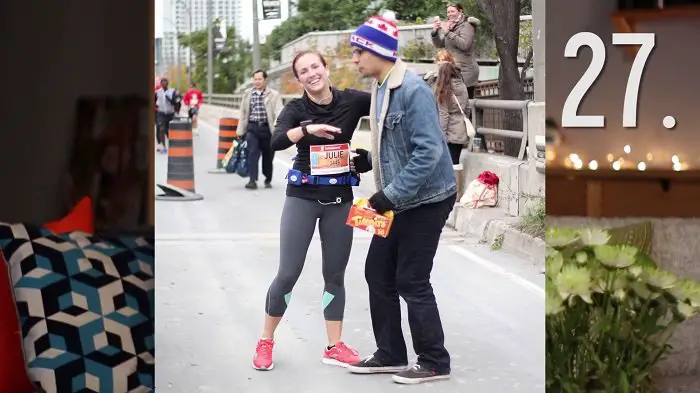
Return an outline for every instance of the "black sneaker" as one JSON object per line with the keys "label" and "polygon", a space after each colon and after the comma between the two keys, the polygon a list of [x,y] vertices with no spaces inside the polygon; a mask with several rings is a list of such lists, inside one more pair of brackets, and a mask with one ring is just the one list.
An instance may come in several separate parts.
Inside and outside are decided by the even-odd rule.
{"label": "black sneaker", "polygon": [[265,181],[264,186],[266,186],[264,187],[268,189],[272,188],[271,182],[269,181]]}
{"label": "black sneaker", "polygon": [[392,378],[394,382],[402,384],[416,384],[432,381],[450,379],[450,372],[439,372],[425,368],[418,364],[417,364],[411,368],[393,375]]}
{"label": "black sneaker", "polygon": [[257,183],[253,181],[249,181],[245,186],[246,189],[250,189],[253,190],[258,188]]}
{"label": "black sneaker", "polygon": [[394,373],[399,372],[406,370],[407,365],[387,365],[382,363],[375,359],[373,355],[371,355],[357,363],[346,366],[351,373],[362,374],[390,373]]}

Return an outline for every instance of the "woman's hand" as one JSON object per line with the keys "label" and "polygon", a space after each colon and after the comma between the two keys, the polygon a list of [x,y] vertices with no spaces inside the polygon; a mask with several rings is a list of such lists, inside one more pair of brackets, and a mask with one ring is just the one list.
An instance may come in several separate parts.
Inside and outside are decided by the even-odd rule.
{"label": "woman's hand", "polygon": [[341,132],[341,129],[336,127],[325,124],[313,124],[306,127],[309,134],[314,135],[318,137],[329,139],[335,139],[333,134],[337,134]]}
{"label": "woman's hand", "polygon": [[434,21],[433,22],[433,31],[438,31],[440,28],[440,22],[441,24],[439,17],[435,17]]}
{"label": "woman's hand", "polygon": [[443,33],[448,33],[454,25],[455,24],[451,21],[444,21],[446,22],[441,22],[441,28]]}

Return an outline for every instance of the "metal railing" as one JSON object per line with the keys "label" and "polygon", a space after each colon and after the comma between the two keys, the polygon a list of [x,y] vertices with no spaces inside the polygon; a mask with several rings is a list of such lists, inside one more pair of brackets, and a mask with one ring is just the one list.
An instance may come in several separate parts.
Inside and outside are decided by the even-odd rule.
{"label": "metal railing", "polygon": [[[531,150],[529,155],[544,164],[544,158],[540,158],[544,148],[544,138],[540,141],[537,135],[530,137],[528,122],[528,104],[533,101],[527,100],[503,100],[484,98],[470,100],[471,120],[478,134],[495,140],[514,139],[519,141],[518,153],[512,155],[516,158],[522,160],[526,159],[527,146],[530,146]],[[242,95],[224,94],[205,95],[205,102],[210,105],[238,110],[240,106]],[[369,130],[369,117],[360,119],[357,130]],[[284,106],[291,100],[300,96],[296,94],[282,95],[282,99]],[[520,130],[506,128],[506,125],[519,125]],[[514,116],[508,121],[508,113],[517,112],[518,116]],[[494,119],[494,114],[499,114],[498,119]]]}
{"label": "metal railing", "polygon": [[[528,144],[528,104],[532,101],[526,100],[519,101],[513,100],[478,99],[470,101],[472,123],[477,133],[486,136],[491,136],[505,138],[510,138],[520,140],[520,146],[517,155],[518,160],[523,160],[525,157],[526,148]],[[498,110],[510,112],[516,111],[520,113],[520,118],[512,120],[510,123],[522,123],[521,130],[503,129],[484,127],[484,109]],[[471,150],[473,139],[471,139],[469,148]]]}
{"label": "metal railing", "polygon": [[[237,109],[240,105],[242,94],[204,94],[204,99],[207,104]],[[488,80],[478,83],[475,89],[475,95],[477,99],[496,99],[499,95],[498,80]],[[523,87],[527,99],[533,99],[534,95],[534,83],[532,77],[525,79]],[[285,104],[291,100],[300,96],[300,94],[289,94],[281,96],[284,104]]]}

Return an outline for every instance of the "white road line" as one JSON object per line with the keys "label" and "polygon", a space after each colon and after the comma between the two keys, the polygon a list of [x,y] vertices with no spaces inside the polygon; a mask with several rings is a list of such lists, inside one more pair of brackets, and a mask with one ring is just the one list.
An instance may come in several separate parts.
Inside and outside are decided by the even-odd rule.
{"label": "white road line", "polygon": [[[280,239],[280,234],[277,232],[268,232],[266,233],[158,233],[154,239],[158,242],[200,241],[271,241]],[[369,239],[373,236],[366,232],[357,230],[354,235],[355,240],[363,238]],[[320,238],[317,234],[313,238]]]}
{"label": "white road line", "polygon": [[507,271],[501,267],[476,254],[461,247],[454,245],[449,245],[449,249],[493,272],[501,276],[538,294],[543,298],[545,297],[545,292],[543,288],[532,282],[517,275],[517,274]]}
{"label": "white road line", "polygon": [[[156,233],[155,240],[159,242],[200,241],[252,241],[279,240],[280,236],[278,232],[248,233],[219,232],[215,233],[186,233]],[[370,239],[374,236],[367,232],[357,229],[354,231],[354,239]],[[458,238],[463,237],[457,233],[444,232],[441,239]],[[318,234],[314,234],[315,239],[319,238]]]}

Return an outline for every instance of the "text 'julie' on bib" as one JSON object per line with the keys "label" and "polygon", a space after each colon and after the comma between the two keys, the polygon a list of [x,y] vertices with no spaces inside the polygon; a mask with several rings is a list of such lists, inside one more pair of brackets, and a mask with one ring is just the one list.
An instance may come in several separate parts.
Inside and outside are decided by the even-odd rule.
{"label": "text 'julie' on bib", "polygon": [[315,145],[311,146],[310,155],[310,163],[311,175],[329,175],[346,173],[350,171],[350,145],[346,143],[344,144],[320,145]]}

